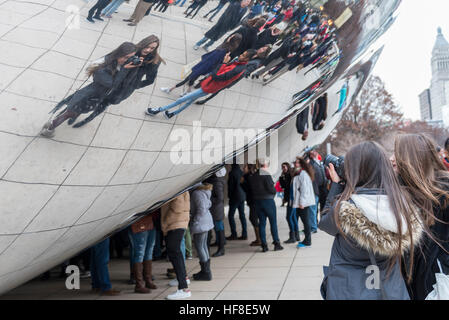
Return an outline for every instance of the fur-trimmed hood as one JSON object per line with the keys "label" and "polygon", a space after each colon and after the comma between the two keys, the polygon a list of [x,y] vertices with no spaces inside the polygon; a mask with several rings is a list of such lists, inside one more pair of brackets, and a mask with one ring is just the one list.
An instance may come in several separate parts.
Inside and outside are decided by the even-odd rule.
{"label": "fur-trimmed hood", "polygon": [[[399,247],[399,241],[397,237],[398,232],[398,228],[394,214],[389,204],[388,196],[384,195],[378,195],[356,194],[351,197],[352,202],[346,201],[342,201],[339,213],[339,220],[343,231],[354,240],[364,249],[371,250],[376,254],[387,257],[391,257],[395,255]],[[414,245],[419,243],[423,233],[423,227],[417,215],[411,215],[411,230]],[[410,230],[408,230],[404,217],[402,225],[402,254],[410,249],[411,243]]]}

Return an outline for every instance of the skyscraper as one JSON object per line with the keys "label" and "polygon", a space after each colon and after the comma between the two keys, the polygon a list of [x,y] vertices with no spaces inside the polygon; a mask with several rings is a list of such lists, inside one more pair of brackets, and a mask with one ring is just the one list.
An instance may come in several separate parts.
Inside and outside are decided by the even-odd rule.
{"label": "skyscraper", "polygon": [[421,119],[427,121],[444,121],[444,114],[449,104],[449,43],[445,38],[440,27],[439,27],[435,44],[432,53],[431,65],[432,69],[432,77],[430,89],[427,89],[419,95],[420,101]]}

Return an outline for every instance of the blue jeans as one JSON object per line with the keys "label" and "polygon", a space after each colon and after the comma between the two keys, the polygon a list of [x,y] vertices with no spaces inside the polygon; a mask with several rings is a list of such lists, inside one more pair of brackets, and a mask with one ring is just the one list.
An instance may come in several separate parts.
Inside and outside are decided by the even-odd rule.
{"label": "blue jeans", "polygon": [[110,240],[108,238],[93,246],[91,250],[91,263],[90,267],[92,284],[92,288],[96,289],[100,289],[102,291],[106,291],[111,289],[111,285],[110,281],[108,268],[109,256],[109,246]]}
{"label": "blue jeans", "polygon": [[266,236],[266,230],[267,218],[269,219],[271,232],[274,241],[279,242],[278,232],[277,227],[276,212],[276,208],[275,203],[273,199],[265,199],[261,200],[255,200],[255,204],[259,219],[259,230],[262,244],[267,245]]}
{"label": "blue jeans", "polygon": [[129,229],[128,234],[132,249],[131,258],[131,263],[133,264],[138,263],[142,263],[143,261],[152,260],[153,258],[153,251],[155,243],[156,237],[156,231],[155,229],[137,233],[133,233],[131,229]]}
{"label": "blue jeans", "polygon": [[231,230],[231,235],[233,236],[237,236],[236,226],[234,216],[236,209],[238,209],[239,213],[239,218],[242,225],[242,237],[247,237],[247,228],[246,219],[244,211],[244,201],[241,202],[236,204],[231,204],[229,205],[229,209],[228,218]]}
{"label": "blue jeans", "polygon": [[292,208],[291,206],[287,206],[286,220],[287,220],[290,231],[295,233],[299,231],[298,222],[298,218],[296,212],[296,208]]}
{"label": "blue jeans", "polygon": [[219,238],[219,233],[220,231],[224,231],[224,225],[223,220],[218,220],[220,221],[214,221],[214,227],[216,243],[217,241],[218,243],[217,239]]}
{"label": "blue jeans", "polygon": [[317,231],[317,213],[319,201],[319,197],[315,195],[316,205],[310,207],[309,222],[311,230],[311,232]]}
{"label": "blue jeans", "polygon": [[168,110],[172,108],[185,102],[185,104],[178,109],[172,112],[172,114],[176,115],[178,114],[188,107],[196,100],[207,95],[209,93],[206,93],[200,88],[180,98],[174,102],[166,106],[157,109],[161,112]]}
{"label": "blue jeans", "polygon": [[178,0],[173,4],[176,5],[181,2],[180,8],[181,7],[183,7],[184,3],[185,5],[186,0]]}
{"label": "blue jeans", "polygon": [[214,14],[208,19],[211,19],[212,20],[221,10],[224,6],[224,4],[219,3],[216,8],[213,9],[208,12],[205,16],[207,16],[211,13],[214,12]]}
{"label": "blue jeans", "polygon": [[208,41],[209,41],[205,46],[205,48],[207,48],[212,45],[215,41],[212,40],[206,37],[204,37],[196,43],[196,46],[200,46]]}
{"label": "blue jeans", "polygon": [[106,16],[110,16],[117,11],[118,8],[122,5],[125,0],[112,0],[110,4],[105,8],[103,9],[102,14],[104,14]]}

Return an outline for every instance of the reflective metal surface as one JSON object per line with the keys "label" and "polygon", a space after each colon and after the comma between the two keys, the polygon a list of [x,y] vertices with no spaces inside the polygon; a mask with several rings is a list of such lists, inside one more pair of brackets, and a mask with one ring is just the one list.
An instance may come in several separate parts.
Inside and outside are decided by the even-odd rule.
{"label": "reflective metal surface", "polygon": [[[247,1],[228,3],[211,20],[202,17],[219,4],[210,0],[203,6],[186,8],[154,4],[149,16],[144,16],[147,7],[136,1],[104,9],[106,16],[89,15],[97,1],[71,0],[0,0],[0,106],[2,113],[0,121],[0,273],[0,294],[38,275],[136,219],[137,215],[151,207],[155,208],[211,173],[225,161],[268,146],[265,142],[268,136],[271,157],[279,162],[291,159],[307,147],[321,143],[336,126],[344,109],[352,103],[366,80],[382,50],[377,41],[393,23],[400,0],[309,0],[300,5],[291,3],[265,5],[265,13],[261,16],[256,5],[249,11]],[[226,136],[230,131],[234,134],[243,129],[243,137],[236,144]],[[188,76],[186,85],[169,90]],[[192,90],[179,101],[182,90]],[[85,76],[89,67],[93,77]]]}

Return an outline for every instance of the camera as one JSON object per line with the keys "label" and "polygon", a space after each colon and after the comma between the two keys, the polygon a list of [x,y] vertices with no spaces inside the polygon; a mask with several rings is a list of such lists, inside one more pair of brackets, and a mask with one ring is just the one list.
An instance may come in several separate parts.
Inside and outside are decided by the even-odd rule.
{"label": "camera", "polygon": [[345,180],[344,165],[344,157],[338,157],[331,154],[329,154],[325,157],[324,162],[325,166],[327,167],[332,163],[334,167],[336,172],[341,179]]}
{"label": "camera", "polygon": [[132,63],[130,64],[134,65],[138,65],[141,64],[140,58],[139,57],[134,55],[135,56],[130,57],[125,63],[125,65]]}

